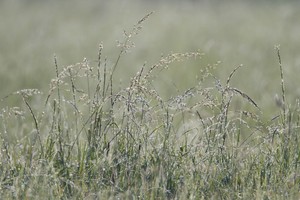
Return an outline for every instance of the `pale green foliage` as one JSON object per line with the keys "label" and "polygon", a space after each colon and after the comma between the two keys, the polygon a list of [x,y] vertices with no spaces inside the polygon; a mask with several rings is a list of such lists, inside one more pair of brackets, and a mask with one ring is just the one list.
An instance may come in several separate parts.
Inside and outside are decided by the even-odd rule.
{"label": "pale green foliage", "polygon": [[[0,125],[0,196],[4,199],[197,199],[299,199],[300,174],[299,169],[300,144],[298,139],[300,107],[299,100],[290,106],[288,96],[288,80],[284,80],[285,64],[278,47],[276,52],[270,52],[278,57],[279,63],[274,67],[281,82],[281,92],[276,98],[278,115],[271,119],[260,102],[237,84],[235,80],[240,78],[247,68],[240,65],[232,68],[221,76],[217,73],[222,70],[223,63],[209,64],[207,56],[200,51],[177,53],[170,53],[162,56],[151,64],[138,64],[136,73],[128,78],[127,82],[120,84],[117,73],[125,68],[122,62],[137,45],[135,41],[147,19],[154,17],[152,11],[125,32],[112,57],[105,54],[106,45],[100,44],[96,60],[85,59],[72,65],[62,66],[59,57],[54,56],[54,68],[55,74],[48,90],[23,89],[1,98]],[[182,65],[187,67],[196,65],[199,70],[194,74],[195,84],[173,93],[168,87],[163,90],[159,87],[168,73]],[[17,106],[5,106],[12,98],[20,98]],[[170,90],[166,95],[165,90]]]}

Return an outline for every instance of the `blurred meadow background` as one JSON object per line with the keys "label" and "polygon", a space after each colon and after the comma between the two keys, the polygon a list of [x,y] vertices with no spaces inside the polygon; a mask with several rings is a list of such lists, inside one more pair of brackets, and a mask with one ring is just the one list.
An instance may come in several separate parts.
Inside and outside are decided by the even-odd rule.
{"label": "blurred meadow background", "polygon": [[[11,199],[84,199],[111,198],[136,199],[299,199],[300,177],[299,167],[300,159],[299,131],[300,113],[298,78],[300,71],[300,48],[299,1],[266,1],[170,0],[110,0],[63,1],[55,0],[2,0],[0,6],[0,198]],[[35,91],[22,89],[36,88],[43,94],[31,96]],[[128,33],[136,31],[141,24],[142,28],[131,38]],[[197,51],[201,53],[174,54]],[[152,12],[150,16],[139,22],[146,15]],[[282,70],[278,67],[281,58]],[[277,48],[280,44],[280,56]]]}
{"label": "blurred meadow background", "polygon": [[215,73],[224,82],[230,71],[240,64],[244,65],[233,81],[233,85],[248,93],[259,105],[267,110],[273,110],[275,93],[280,93],[280,80],[277,56],[273,47],[280,44],[282,49],[282,60],[286,77],[287,93],[293,102],[300,93],[297,80],[300,68],[300,61],[298,44],[300,31],[298,22],[300,5],[297,1],[190,1],[81,1],[36,1],[32,0],[22,1],[13,1],[1,1],[0,12],[1,21],[0,30],[0,67],[0,96],[2,97],[12,92],[25,88],[35,88],[45,91],[49,88],[50,79],[55,75],[54,61],[53,56],[57,56],[59,67],[66,66],[81,61],[86,57],[90,61],[96,60],[99,43],[104,43],[104,54],[112,64],[117,55],[117,40],[122,40],[124,30],[128,30],[136,21],[150,11],[155,12],[144,26],[142,32],[134,39],[135,47],[121,61],[122,66],[116,72],[121,83],[127,81],[146,61],[148,66],[156,62],[161,56],[173,52],[199,51],[206,54],[198,63],[177,65],[171,69],[166,74],[159,77],[160,89],[168,93],[180,91],[195,84],[198,72],[204,66],[221,61]]}

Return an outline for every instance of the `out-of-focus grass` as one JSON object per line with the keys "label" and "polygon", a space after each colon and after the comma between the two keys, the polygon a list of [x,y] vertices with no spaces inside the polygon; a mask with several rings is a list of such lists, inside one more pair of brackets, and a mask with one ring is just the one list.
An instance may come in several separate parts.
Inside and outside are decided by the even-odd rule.
{"label": "out-of-focus grass", "polygon": [[[223,3],[215,1],[214,3],[204,2],[156,2],[116,1],[91,1],[77,1],[68,2],[54,1],[2,1],[0,8],[0,42],[1,88],[0,92],[1,96],[22,88],[35,88],[44,89],[48,87],[47,82],[54,73],[53,66],[53,54],[57,54],[59,65],[65,65],[79,61],[86,57],[91,60],[96,60],[95,50],[102,41],[109,55],[113,55],[116,38],[122,38],[122,31],[131,25],[134,20],[150,10],[154,10],[155,14],[136,40],[137,47],[133,49],[134,53],[123,60],[123,65],[118,72],[120,80],[127,81],[124,74],[132,73],[146,61],[151,64],[163,54],[167,54],[171,51],[176,52],[192,51],[199,49],[206,53],[205,59],[211,64],[219,60],[223,61],[218,70],[219,76],[225,78],[225,74],[241,63],[246,66],[238,76],[243,78],[232,80],[262,104],[266,104],[267,109],[272,109],[270,102],[275,94],[279,92],[276,59],[273,48],[277,44],[281,44],[284,59],[285,71],[290,80],[287,84],[291,91],[289,94],[294,97],[298,96],[300,92],[296,85],[300,62],[298,44],[300,29],[298,25],[299,13],[299,3],[295,2],[281,3],[270,2],[266,3],[258,2],[253,3],[241,2]],[[181,79],[180,87],[195,84],[189,80],[194,80],[196,72],[199,70],[201,63],[188,68],[184,66],[175,66],[171,73],[173,77],[159,77],[163,81],[161,89],[177,91],[171,80]]]}
{"label": "out-of-focus grass", "polygon": [[[2,31],[1,66],[2,96],[16,90],[20,91],[1,100],[0,147],[0,189],[1,197],[9,199],[44,198],[52,199],[85,198],[200,199],[204,197],[222,199],[273,199],[282,198],[291,199],[299,197],[299,104],[292,102],[298,95],[298,88],[293,81],[297,80],[298,57],[297,52],[297,3],[227,3],[211,2],[193,3],[147,2],[139,3],[131,1],[118,2],[72,1],[72,6],[68,2],[50,1],[17,1],[13,2],[1,2]],[[150,10],[157,11],[147,21],[146,25],[138,35],[134,34],[142,23],[138,22],[132,30],[132,24]],[[274,49],[274,44],[282,44],[282,53]],[[39,88],[44,94],[40,95],[39,91],[23,89],[28,87]],[[117,48],[115,39],[125,42]],[[278,92],[276,111],[273,98]],[[218,63],[215,70],[206,66]],[[13,97],[18,97],[21,102],[16,104]],[[136,48],[132,48],[131,39],[136,43]],[[100,46],[97,54],[98,45],[102,40],[104,47]],[[281,103],[282,99],[288,101],[286,106]],[[123,53],[128,46],[131,53]],[[278,68],[282,61],[284,68]],[[52,77],[50,91],[48,84]],[[194,52],[198,49],[205,54]],[[123,29],[130,32],[122,34]],[[183,54],[170,53],[179,51]],[[58,56],[53,59],[53,52]],[[246,66],[237,68],[242,63]]]}

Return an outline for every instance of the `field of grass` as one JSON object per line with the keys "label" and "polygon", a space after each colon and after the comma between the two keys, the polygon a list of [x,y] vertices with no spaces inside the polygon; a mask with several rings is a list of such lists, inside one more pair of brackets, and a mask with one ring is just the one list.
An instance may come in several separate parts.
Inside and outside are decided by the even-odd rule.
{"label": "field of grass", "polygon": [[70,2],[52,1],[0,1],[0,85],[0,199],[300,199],[300,146],[299,137],[300,109],[298,79],[300,61],[298,43],[300,32],[298,24],[300,3],[293,1],[259,1],[222,3],[218,1],[115,1],[74,1]]}

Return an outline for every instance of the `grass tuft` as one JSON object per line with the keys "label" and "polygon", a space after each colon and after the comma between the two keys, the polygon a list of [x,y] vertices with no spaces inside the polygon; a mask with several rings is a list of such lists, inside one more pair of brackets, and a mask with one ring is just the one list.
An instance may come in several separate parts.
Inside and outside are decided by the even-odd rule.
{"label": "grass tuft", "polygon": [[[99,45],[96,62],[85,58],[80,62],[67,66],[59,66],[58,58],[54,55],[55,78],[51,81],[49,91],[43,93],[34,89],[26,89],[15,92],[1,99],[1,103],[13,96],[18,96],[23,100],[22,104],[15,107],[5,107],[0,112],[0,181],[0,196],[5,199],[169,199],[299,199],[300,179],[299,169],[300,149],[298,134],[300,110],[299,102],[292,108],[286,109],[286,93],[279,47],[276,47],[280,68],[282,95],[282,116],[266,121],[262,109],[248,94],[232,85],[232,80],[242,65],[235,68],[228,76],[224,85],[213,73],[215,65],[206,64],[202,59],[205,55],[200,52],[172,53],[163,57],[156,63],[149,66],[145,63],[130,80],[128,84],[118,84],[114,75],[122,63],[121,60],[134,45],[134,36],[140,33],[143,23],[153,14],[151,12],[139,20],[130,31],[124,31],[124,42],[119,42],[118,55],[112,63],[105,57],[103,44]],[[173,67],[175,63],[182,63],[188,60],[197,62],[201,68],[198,79],[199,83],[168,98],[164,97],[153,84],[160,76],[161,72]]]}

